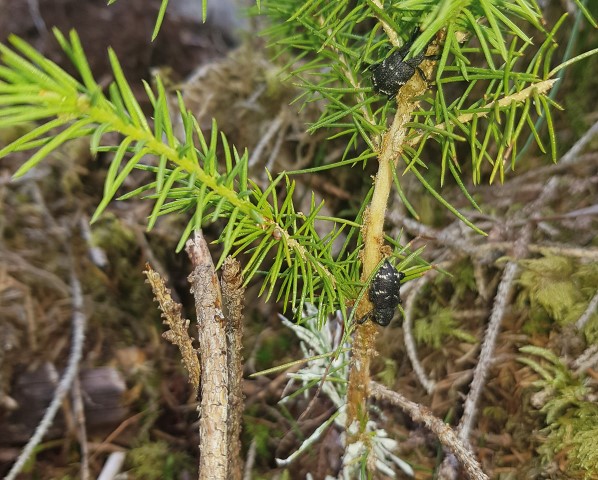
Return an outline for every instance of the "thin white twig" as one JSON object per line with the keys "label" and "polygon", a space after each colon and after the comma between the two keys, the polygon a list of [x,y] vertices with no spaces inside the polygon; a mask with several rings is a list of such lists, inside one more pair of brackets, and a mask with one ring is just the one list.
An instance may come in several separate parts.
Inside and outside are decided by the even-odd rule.
{"label": "thin white twig", "polygon": [[[504,314],[509,304],[511,290],[519,270],[519,264],[515,261],[509,261],[505,268],[496,294],[492,312],[484,338],[471,386],[464,404],[464,411],[457,428],[458,438],[469,446],[469,439],[471,431],[477,412],[477,407],[493,358],[494,349]],[[444,460],[438,472],[438,478],[442,480],[453,480],[457,478],[457,462],[453,451]],[[520,250],[528,242],[531,235],[531,228],[526,228],[527,235],[523,235],[517,244],[524,244],[519,249],[516,244],[516,250]]]}
{"label": "thin white twig", "polygon": [[286,109],[282,108],[276,117],[271,123],[266,131],[258,143],[255,147],[251,156],[248,161],[248,166],[251,167],[257,163],[261,156],[263,151],[277,132],[281,129],[282,125],[286,122]]}
{"label": "thin white twig", "polygon": [[89,258],[98,268],[104,269],[108,267],[109,261],[105,251],[101,247],[94,245],[93,237],[90,226],[90,221],[86,214],[82,214],[79,219],[79,225],[81,234],[87,245]]}
{"label": "thin white twig", "polygon": [[46,24],[40,12],[39,5],[39,0],[27,0],[28,5],[31,16],[35,26],[38,31],[40,35],[44,36],[48,34],[48,29]]}
{"label": "thin white twig", "polygon": [[78,440],[80,446],[81,458],[80,476],[81,480],[90,480],[89,446],[85,420],[84,402],[82,396],[81,383],[79,380],[78,376],[75,376],[72,391],[72,395],[73,409]]}
{"label": "thin white twig", "polygon": [[493,357],[494,349],[504,314],[509,302],[511,290],[519,270],[518,262],[512,261],[506,265],[496,296],[492,312],[481,349],[479,359],[475,369],[471,387],[465,402],[463,415],[459,423],[458,430],[459,438],[469,443],[469,438],[476,413],[476,407],[481,395],[482,390],[485,385],[486,380]]}
{"label": "thin white twig", "polygon": [[582,330],[596,310],[598,306],[598,290],[589,303],[588,306],[584,312],[580,317],[576,323],[576,327],[578,330]]}
{"label": "thin white twig", "polygon": [[270,153],[268,160],[266,162],[266,170],[272,171],[275,162],[279,155],[281,147],[286,139],[286,128],[281,128],[278,133],[278,135]]}
{"label": "thin white twig", "polygon": [[578,375],[590,368],[594,368],[594,365],[598,364],[598,345],[591,345],[580,355],[572,362],[572,366],[575,368]]}
{"label": "thin white twig", "polygon": [[244,473],[243,480],[251,480],[252,475],[251,474],[255,462],[257,451],[257,443],[255,439],[251,441],[249,449],[247,453],[245,465],[244,469]]}
{"label": "thin white twig", "polygon": [[580,155],[580,154],[587,144],[592,140],[594,136],[598,135],[598,120],[592,126],[570,149],[561,159],[558,164],[567,164],[574,163]]}
{"label": "thin white twig", "polygon": [[417,295],[429,281],[433,274],[431,271],[429,274],[418,279],[412,286],[412,291],[406,301],[405,315],[403,325],[404,340],[407,353],[417,378],[429,395],[432,394],[436,385],[434,381],[428,378],[418,358],[414,339],[412,333],[414,310]]}
{"label": "thin white twig", "polygon": [[77,373],[82,354],[85,335],[86,317],[83,312],[83,298],[80,283],[73,270],[71,273],[71,289],[73,314],[72,319],[73,330],[72,337],[72,346],[66,369],[61,380],[57,387],[53,398],[43,417],[29,441],[24,448],[4,480],[14,480],[21,470],[51,425],[55,416],[70,388]]}
{"label": "thin white twig", "polygon": [[110,454],[97,480],[114,480],[120,472],[125,460],[126,456],[125,452],[117,451]]}

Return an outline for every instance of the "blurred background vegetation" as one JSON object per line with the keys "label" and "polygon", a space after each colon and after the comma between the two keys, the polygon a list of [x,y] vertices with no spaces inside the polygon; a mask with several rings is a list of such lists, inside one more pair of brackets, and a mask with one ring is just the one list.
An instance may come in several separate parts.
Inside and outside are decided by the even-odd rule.
{"label": "blurred background vegetation", "polygon": [[[485,214],[474,219],[489,226],[490,241],[505,242],[503,247],[485,248],[479,239],[474,256],[460,251],[460,228],[417,181],[404,177],[404,193],[417,208],[425,233],[410,229],[398,197],[391,202],[387,232],[395,238],[402,227],[413,248],[426,246],[424,256],[430,263],[449,258],[444,268],[450,275],[435,275],[417,292],[414,332],[421,363],[438,384],[431,396],[419,384],[406,357],[400,320],[381,333],[373,372],[382,383],[429,407],[438,416],[452,422],[460,415],[460,399],[468,384],[500,274],[501,259],[514,239],[507,221],[538,196],[550,178],[559,178],[557,192],[543,208],[513,302],[504,321],[496,352],[498,358],[483,396],[476,434],[481,462],[492,478],[598,478],[597,454],[587,448],[598,435],[598,362],[590,349],[598,343],[598,315],[594,312],[580,330],[578,324],[598,286],[598,137],[589,142],[572,165],[552,165],[549,157],[532,147],[503,184],[467,186]],[[109,158],[101,154],[92,159],[87,139],[71,142],[17,182],[10,179],[25,157],[16,154],[0,163],[0,425],[0,475],[9,466],[41,416],[54,387],[53,379],[64,367],[70,344],[69,249],[81,275],[89,321],[82,375],[83,390],[94,400],[86,415],[93,472],[99,472],[108,451],[126,449],[131,478],[195,478],[197,437],[195,404],[175,347],[161,340],[161,320],[141,271],[147,260],[167,276],[174,295],[194,315],[186,279],[190,269],[185,255],[173,253],[187,218],[165,216],[149,234],[144,229],[152,206],[140,200],[113,203],[92,229],[87,224],[101,198]],[[143,101],[142,78],[150,82],[156,69],[182,94],[207,131],[213,116],[232,144],[248,148],[253,178],[265,185],[264,166],[274,172],[315,166],[341,158],[344,142],[325,141],[326,132],[305,133],[305,125],[318,119],[322,109],[316,102],[301,110],[291,102],[300,92],[280,75],[281,62],[270,59],[264,40],[255,34],[266,25],[264,19],[244,18],[241,4],[211,1],[207,24],[202,23],[194,2],[172,0],[157,41],[149,43],[160,0],[131,0],[108,6],[97,0],[0,1],[0,42],[14,32],[65,69],[70,67],[49,28],[77,29],[97,80],[106,84],[112,80],[106,50],[113,46],[129,81]],[[282,373],[245,381],[244,452],[255,448],[254,478],[304,478],[307,471],[320,478],[333,473],[343,452],[334,427],[302,458],[285,471],[273,459],[287,457],[329,414],[332,404],[323,396],[306,420],[295,422],[310,400],[301,396],[278,406],[287,379]],[[300,358],[299,342],[279,321],[280,304],[260,302],[257,281],[246,293],[245,375]],[[560,159],[598,120],[598,55],[568,67],[555,99],[565,110],[553,112]],[[298,177],[296,194],[308,212],[311,193],[326,201],[325,212],[338,216],[358,210],[376,169],[373,161],[364,170],[346,169]],[[77,478],[80,454],[68,407],[39,449],[24,478]],[[400,456],[411,463],[418,479],[432,478],[439,446],[436,439],[401,413],[381,406],[380,416],[390,435],[401,441]],[[574,55],[598,46],[597,30],[581,21],[573,48]],[[543,1],[546,23],[552,25],[572,3],[564,0]],[[555,60],[562,58],[572,35],[574,13],[560,32]],[[446,184],[441,194],[459,208],[469,208],[456,185]],[[0,147],[20,136],[23,130],[0,129]],[[144,182],[143,171],[127,180],[129,190]],[[205,231],[207,238],[217,239],[222,225],[214,224]],[[433,184],[439,178],[439,166],[430,168],[425,177]],[[65,249],[65,231],[79,231]],[[590,1],[588,7],[597,18],[598,3]]]}

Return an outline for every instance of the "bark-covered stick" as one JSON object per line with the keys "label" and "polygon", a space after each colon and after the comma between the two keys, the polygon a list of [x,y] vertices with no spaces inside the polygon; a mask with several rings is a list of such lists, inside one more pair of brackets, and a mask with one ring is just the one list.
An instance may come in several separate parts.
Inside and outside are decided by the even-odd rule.
{"label": "bark-covered stick", "polygon": [[229,400],[228,431],[228,440],[229,480],[242,480],[243,463],[241,457],[241,447],[240,438],[243,408],[242,379],[242,358],[241,354],[243,329],[243,303],[245,290],[239,262],[231,257],[227,257],[223,265],[222,276],[222,295],[227,319],[226,332],[228,344]]}
{"label": "bark-covered stick", "polygon": [[199,432],[200,436],[199,480],[227,480],[227,449],[228,387],[227,351],[225,325],[219,284],[207,244],[200,231],[196,231],[193,238],[187,242],[186,249],[193,266],[193,271],[188,277],[195,303],[197,316],[201,371],[201,392]]}

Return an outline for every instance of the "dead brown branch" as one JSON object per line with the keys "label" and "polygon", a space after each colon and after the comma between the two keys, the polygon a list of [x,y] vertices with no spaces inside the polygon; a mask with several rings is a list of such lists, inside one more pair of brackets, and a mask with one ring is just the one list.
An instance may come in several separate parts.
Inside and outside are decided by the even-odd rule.
{"label": "dead brown branch", "polygon": [[222,273],[222,294],[227,321],[226,326],[226,334],[228,346],[228,367],[229,383],[228,400],[229,404],[228,427],[228,441],[229,479],[234,480],[241,480],[243,465],[241,454],[241,446],[240,437],[242,421],[243,407],[242,380],[242,360],[243,312],[244,286],[239,262],[229,256],[224,263]]}
{"label": "dead brown branch", "polygon": [[462,442],[452,428],[443,421],[432,414],[430,410],[426,407],[418,404],[407,399],[397,392],[392,391],[381,385],[375,382],[370,382],[370,390],[373,397],[382,400],[386,400],[399,407],[409,415],[414,421],[423,423],[427,428],[435,434],[440,442],[450,451],[451,451],[463,466],[469,478],[475,480],[486,480],[489,478],[482,470],[479,463],[469,448],[466,443]]}
{"label": "dead brown branch", "polygon": [[66,396],[70,390],[77,374],[82,356],[87,318],[83,310],[83,295],[81,285],[73,268],[71,272],[72,323],[72,345],[67,366],[63,375],[57,387],[52,400],[33,434],[6,476],[4,480],[12,480],[16,478],[52,424],[56,414]]}
{"label": "dead brown branch", "polygon": [[159,273],[152,269],[147,263],[144,272],[162,311],[163,322],[170,328],[162,334],[163,338],[179,348],[183,362],[189,376],[189,381],[192,385],[196,394],[199,390],[200,376],[201,372],[199,360],[191,339],[188,333],[189,324],[189,320],[182,318],[181,313],[181,305],[173,300],[164,280]]}
{"label": "dead brown branch", "polygon": [[201,384],[201,395],[199,428],[200,432],[200,447],[199,480],[224,480],[228,478],[227,448],[228,443],[227,432],[229,375],[228,377],[226,335],[220,288],[212,260],[205,239],[200,231],[196,231],[192,239],[188,240],[186,249],[194,270],[188,277],[196,308],[201,369],[202,373]]}

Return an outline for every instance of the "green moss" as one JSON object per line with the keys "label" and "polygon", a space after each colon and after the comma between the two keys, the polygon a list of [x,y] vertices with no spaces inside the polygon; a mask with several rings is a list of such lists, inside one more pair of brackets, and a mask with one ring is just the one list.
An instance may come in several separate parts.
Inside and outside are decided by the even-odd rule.
{"label": "green moss", "polygon": [[183,472],[188,472],[194,469],[194,461],[186,454],[182,452],[175,452],[171,451],[168,444],[162,441],[149,442],[131,450],[128,455],[128,459],[131,470],[130,472],[136,479],[151,480],[173,480],[178,479]]}
{"label": "green moss", "polygon": [[[530,321],[540,326],[545,326],[547,320],[555,321],[563,326],[576,322],[585,311],[591,298],[595,293],[595,287],[598,283],[598,264],[581,264],[573,258],[548,255],[537,259],[525,260],[520,262],[523,270],[518,282],[522,289],[517,300],[517,304],[528,311]],[[585,325],[587,329],[595,339],[596,331],[596,319]]]}
{"label": "green moss", "polygon": [[432,346],[437,349],[441,347],[446,341],[446,337],[451,337],[471,343],[476,343],[476,338],[466,331],[458,328],[458,323],[453,317],[452,312],[450,308],[441,308],[436,304],[431,307],[429,315],[416,321],[414,327],[414,334],[417,341]]}
{"label": "green moss", "polygon": [[272,458],[271,446],[269,442],[271,438],[277,438],[281,433],[273,430],[271,424],[265,423],[263,421],[258,410],[256,408],[255,416],[247,415],[244,416],[243,435],[247,444],[248,444],[255,440],[257,454],[258,458],[264,458],[268,459]]}
{"label": "green moss", "polygon": [[580,478],[587,479],[594,478],[598,469],[598,404],[592,399],[595,395],[583,376],[575,374],[567,368],[566,364],[549,350],[528,346],[521,349],[527,356],[519,360],[531,367],[541,378],[532,384],[539,390],[535,402],[545,417],[545,427],[539,432],[543,437],[543,443],[538,449],[544,464],[553,463],[556,458],[565,456],[567,460],[565,467],[569,478]]}

